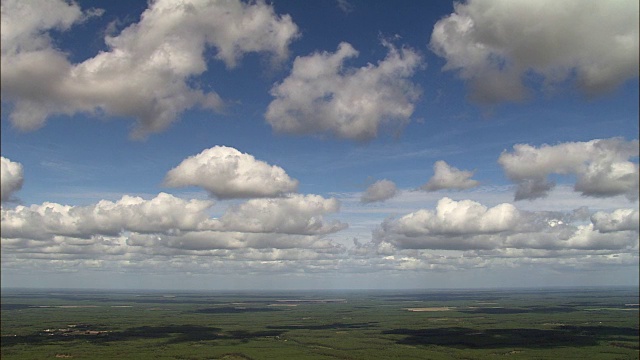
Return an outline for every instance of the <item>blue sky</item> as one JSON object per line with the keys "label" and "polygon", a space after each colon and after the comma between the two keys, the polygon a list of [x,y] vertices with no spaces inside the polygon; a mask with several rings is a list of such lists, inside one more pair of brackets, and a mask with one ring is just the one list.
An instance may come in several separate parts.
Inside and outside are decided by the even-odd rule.
{"label": "blue sky", "polygon": [[608,2],[472,1],[460,3],[411,1],[282,1],[247,3],[238,1],[60,2],[2,1],[2,286],[214,289],[225,288],[407,288],[638,284],[638,4],[632,1]]}

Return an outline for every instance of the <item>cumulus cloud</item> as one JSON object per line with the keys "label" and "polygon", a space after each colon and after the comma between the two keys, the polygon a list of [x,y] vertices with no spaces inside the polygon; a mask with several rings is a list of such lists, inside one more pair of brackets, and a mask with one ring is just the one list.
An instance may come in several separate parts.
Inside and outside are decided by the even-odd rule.
{"label": "cumulus cloud", "polygon": [[468,200],[455,201],[446,197],[438,201],[435,211],[422,209],[404,216],[396,220],[388,220],[383,223],[383,229],[408,236],[429,235],[427,234],[444,235],[483,234],[496,233],[514,228],[520,218],[519,212],[513,205],[504,203],[491,208],[488,208],[477,202]]}
{"label": "cumulus cloud", "polygon": [[272,232],[290,234],[317,235],[332,233],[346,228],[347,224],[338,221],[328,222],[323,219],[324,214],[339,212],[340,202],[334,198],[326,199],[318,195],[301,195],[295,194],[286,198],[270,199],[253,199],[241,204],[230,207],[219,220],[213,225],[212,229],[232,231],[251,232],[261,232],[265,233]]}
{"label": "cumulus cloud", "polygon": [[481,0],[471,0],[466,2],[454,4],[455,12],[435,24],[430,43],[432,50],[447,61],[443,70],[458,70],[461,78],[468,81],[471,91],[471,98],[477,101],[490,103],[521,100],[527,96],[528,91],[524,82],[531,73],[541,76],[547,85],[562,82],[575,76],[578,87],[583,91],[590,94],[600,93],[614,88],[626,81],[638,77],[639,35],[638,2],[633,0],[613,1],[585,1],[579,0],[561,1],[545,0],[539,1]]}
{"label": "cumulus cloud", "polygon": [[23,173],[23,168],[21,164],[10,160],[4,157],[0,157],[0,171],[1,200],[2,202],[10,200],[15,192],[21,189],[24,180]]}
{"label": "cumulus cloud", "polygon": [[179,165],[168,172],[165,178],[165,185],[172,187],[197,186],[205,189],[213,196],[221,199],[263,197],[278,197],[290,192],[296,192],[298,181],[290,178],[282,168],[256,159],[250,154],[242,153],[236,149],[224,146],[216,146],[183,160]]}
{"label": "cumulus cloud", "polygon": [[24,262],[31,262],[33,267],[46,262],[52,271],[59,269],[66,271],[72,266],[83,268],[97,266],[103,269],[113,266],[117,269],[152,269],[159,265],[182,270],[191,269],[198,263],[204,267],[195,270],[206,273],[232,269],[236,272],[261,271],[319,271],[341,259],[346,251],[346,247],[325,236],[348,227],[344,222],[324,220],[324,216],[339,211],[340,203],[335,199],[326,199],[317,195],[292,195],[286,198],[268,199],[255,199],[228,207],[218,219],[208,215],[214,201],[181,199],[161,192],[155,198],[148,200],[127,195],[114,202],[104,200],[90,206],[68,206],[50,203],[1,210],[2,234],[1,240],[3,269],[12,268]]}
{"label": "cumulus cloud", "polygon": [[[607,229],[605,224],[635,216],[626,209],[593,214],[592,223],[585,223],[586,208],[571,212],[529,212],[515,209],[508,204],[486,207],[477,202],[442,199],[435,210],[424,210],[402,217],[403,221],[387,220],[372,242],[362,243],[356,240],[350,249],[326,236],[325,232],[317,233],[299,225],[317,223],[311,219],[337,210],[337,204],[331,199],[309,196],[295,195],[288,203],[283,199],[256,199],[228,208],[219,219],[209,218],[200,211],[190,211],[192,217],[200,217],[200,226],[194,230],[176,227],[157,227],[170,230],[156,232],[130,231],[133,227],[124,223],[122,231],[110,235],[93,224],[93,236],[79,237],[76,231],[63,235],[64,226],[91,220],[96,212],[107,218],[111,217],[106,206],[72,207],[68,212],[76,218],[56,216],[52,206],[42,212],[52,220],[47,223],[50,233],[42,239],[29,239],[34,234],[5,233],[5,217],[3,217],[2,254],[3,270],[45,268],[49,271],[73,271],[98,267],[102,270],[165,272],[169,274],[176,270],[204,274],[268,272],[300,273],[327,272],[334,274],[421,271],[458,271],[467,269],[526,266],[531,265],[593,268],[599,266],[637,266],[638,232],[625,225]],[[298,211],[307,211],[307,218],[283,228],[271,220]],[[41,218],[21,216],[31,224],[24,223],[23,229],[30,229],[41,222]],[[239,222],[244,215],[258,220],[247,225]],[[258,212],[261,207],[275,216]],[[137,213],[147,213],[138,207]],[[319,202],[313,209],[312,202]],[[270,210],[277,203],[278,209]]]}
{"label": "cumulus cloud", "polygon": [[594,229],[604,233],[620,231],[631,230],[638,232],[640,226],[639,213],[638,209],[617,209],[611,213],[603,212],[597,212],[591,216],[591,220],[594,226]]}
{"label": "cumulus cloud", "polygon": [[614,232],[606,234],[599,231],[595,230],[593,224],[581,225],[555,224],[551,223],[547,228],[541,227],[537,233],[518,233],[510,234],[501,239],[495,239],[500,243],[499,247],[522,248],[549,250],[577,249],[578,250],[616,250],[629,251],[638,249],[638,233],[631,231],[624,231]]}
{"label": "cumulus cloud", "polygon": [[387,200],[395,196],[398,192],[396,185],[393,181],[384,179],[376,182],[368,187],[362,195],[360,200],[362,203],[366,203],[379,202]]}
{"label": "cumulus cloud", "polygon": [[421,186],[421,189],[427,191],[435,191],[445,189],[451,189],[462,190],[472,188],[478,186],[479,182],[471,179],[474,173],[473,171],[460,170],[448,164],[444,161],[438,161],[433,165],[434,173],[432,178],[425,184]]}
{"label": "cumulus cloud", "polygon": [[416,51],[409,48],[398,49],[384,40],[383,45],[389,50],[386,58],[375,65],[371,64],[360,68],[344,68],[344,61],[357,56],[358,52],[348,43],[341,43],[335,53],[324,52],[296,58],[290,75],[271,89],[271,95],[275,98],[269,105],[265,116],[268,122],[277,132],[299,134],[332,134],[342,138],[358,140],[368,140],[376,137],[380,128],[384,126],[401,128],[409,121],[420,93],[419,87],[408,80],[422,64],[422,60]]}
{"label": "cumulus cloud", "polygon": [[[308,236],[285,234],[265,233],[226,232],[214,231],[200,231],[177,235],[165,234],[152,235],[146,234],[133,234],[126,239],[127,246],[142,247],[151,254],[170,253],[188,253],[213,250],[262,249],[311,249],[321,252],[344,252],[343,247],[329,240],[316,236]],[[231,252],[228,256],[235,256]],[[138,248],[132,251],[140,251]]]}
{"label": "cumulus cloud", "polygon": [[454,201],[448,198],[442,198],[434,210],[422,209],[396,219],[386,219],[374,233],[374,243],[380,244],[387,243],[401,249],[487,250],[498,249],[583,250],[605,250],[628,251],[638,248],[638,234],[637,211],[622,209],[609,213],[598,212],[591,217],[591,223],[584,224],[581,220],[584,216],[576,216],[576,212],[583,213],[584,209],[567,213],[538,211],[534,212],[522,211],[507,203],[488,208],[481,204],[470,200]]}
{"label": "cumulus cloud", "polygon": [[639,173],[638,165],[628,160],[638,156],[639,148],[638,140],[628,141],[618,138],[609,139],[598,139],[586,142],[572,142],[536,147],[526,144],[518,144],[513,147],[513,152],[503,152],[499,157],[498,161],[509,178],[518,184],[515,200],[532,199],[546,196],[548,192],[555,185],[547,179],[550,174],[570,174],[578,176],[574,189],[587,196],[600,197],[607,197],[619,195],[624,195],[630,200],[638,200]]}
{"label": "cumulus cloud", "polygon": [[262,269],[267,270],[274,266],[280,266],[280,271],[295,272],[296,268],[319,267],[340,258],[345,251],[344,247],[329,240],[317,237],[285,235],[208,232],[195,232],[179,236],[166,234],[153,235],[149,234],[135,234],[116,236],[96,236],[86,239],[58,236],[50,241],[26,244],[10,239],[2,238],[2,261],[4,266],[11,268],[14,262],[27,261],[31,268],[39,266],[43,263],[50,265],[49,272],[61,268],[67,271],[74,270],[88,264],[73,264],[77,261],[91,261],[103,270],[112,266],[119,271],[129,269],[145,270],[154,272],[166,270],[171,273],[177,270],[188,271],[194,264],[205,263],[208,267],[199,270],[209,274],[214,268],[224,272],[234,269],[236,273]]}
{"label": "cumulus cloud", "polygon": [[180,2],[169,0],[152,1],[141,16],[140,21],[131,25],[115,36],[105,36],[108,49],[80,63],[72,64],[66,54],[54,47],[50,34],[51,30],[65,31],[75,24],[98,12],[91,10],[83,12],[76,4],[63,1],[28,1],[8,0],[2,2],[2,43],[1,78],[3,99],[15,103],[9,118],[18,129],[33,130],[43,126],[47,118],[54,114],[74,114],[79,112],[136,118],[136,124],[132,136],[139,137],[163,130],[173,122],[181,112],[195,106],[219,111],[224,105],[217,93],[204,91],[192,85],[190,81],[207,70],[207,62],[204,56],[205,50],[211,47],[216,49],[215,57],[233,68],[243,55],[250,52],[269,53],[276,62],[288,57],[288,44],[299,35],[297,27],[288,15],[277,15],[272,6],[262,1],[244,3],[238,0],[215,1],[195,0]]}
{"label": "cumulus cloud", "polygon": [[154,199],[146,200],[139,197],[125,196],[115,202],[103,200],[93,205],[85,206],[71,206],[54,203],[44,203],[40,205],[18,206],[14,209],[2,209],[2,237],[5,245],[20,244],[36,247],[60,245],[83,245],[94,244],[107,238],[119,238],[115,243],[139,246],[157,246],[191,250],[256,247],[263,248],[268,247],[291,248],[298,246],[307,247],[331,247],[333,243],[321,237],[345,229],[348,225],[342,222],[325,220],[324,215],[339,212],[340,202],[334,198],[326,199],[317,195],[293,195],[287,198],[269,199],[255,199],[228,207],[220,218],[212,218],[208,213],[214,202],[206,200],[184,200],[165,193],[160,193]]}
{"label": "cumulus cloud", "polygon": [[213,205],[213,201],[201,200],[184,200],[165,193],[161,193],[151,200],[145,200],[141,197],[125,196],[115,202],[103,200],[94,205],[84,206],[70,206],[47,202],[40,205],[18,206],[14,209],[2,210],[2,238],[21,238],[35,240],[41,240],[50,239],[56,236],[66,236],[80,238],[90,238],[97,235],[105,235],[114,236],[124,231],[147,233],[157,233],[196,230],[206,225],[209,217],[205,211]]}

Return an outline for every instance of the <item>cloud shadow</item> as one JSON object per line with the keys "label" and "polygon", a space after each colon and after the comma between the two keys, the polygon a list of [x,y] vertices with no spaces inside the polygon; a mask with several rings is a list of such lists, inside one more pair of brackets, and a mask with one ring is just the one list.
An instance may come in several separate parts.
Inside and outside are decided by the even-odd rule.
{"label": "cloud shadow", "polygon": [[532,348],[548,348],[568,346],[596,346],[600,340],[617,341],[629,340],[628,337],[638,337],[638,329],[622,327],[598,326],[563,326],[548,330],[520,328],[508,329],[490,329],[482,330],[458,327],[426,329],[406,329],[400,328],[382,332],[387,335],[405,335],[395,342],[400,344],[411,345],[433,345],[460,348],[502,348],[509,347]]}

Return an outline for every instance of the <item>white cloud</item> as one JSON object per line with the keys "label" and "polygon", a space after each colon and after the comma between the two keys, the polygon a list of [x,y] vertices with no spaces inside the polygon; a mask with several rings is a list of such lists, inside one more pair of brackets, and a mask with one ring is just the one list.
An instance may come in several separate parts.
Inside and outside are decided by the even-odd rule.
{"label": "white cloud", "polygon": [[453,235],[476,234],[491,234],[513,229],[521,218],[520,213],[512,204],[503,203],[491,208],[488,208],[477,202],[469,200],[456,201],[445,197],[438,201],[435,211],[422,209],[404,216],[396,220],[386,220],[382,226],[383,231],[387,233],[401,234],[410,237],[425,235]]}
{"label": "white cloud", "polygon": [[[2,210],[2,271],[25,272],[89,272],[96,267],[103,271],[170,275],[176,272],[199,274],[281,274],[307,276],[312,273],[328,274],[337,278],[359,274],[373,278],[388,276],[432,276],[437,273],[492,269],[500,271],[527,271],[528,267],[569,271],[577,268],[591,270],[605,266],[621,269],[637,268],[637,251],[638,247],[637,216],[631,210],[614,207],[630,207],[625,198],[583,198],[566,186],[557,186],[549,198],[523,203],[520,209],[501,203],[509,200],[508,187],[497,189],[482,188],[463,193],[452,192],[451,197],[472,196],[475,201],[441,199],[437,206],[435,193],[405,191],[384,205],[355,222],[360,232],[350,233],[345,224],[331,219],[340,217],[342,221],[352,223],[353,211],[370,211],[373,207],[358,205],[362,193],[354,193],[344,200],[347,214],[339,213],[340,203],[335,199],[328,199],[315,195],[290,195],[282,198],[250,200],[221,209],[207,207],[211,202],[204,201],[189,209],[190,200],[179,199],[166,194],[149,200],[128,197],[112,202],[99,202],[95,205],[66,207],[58,204],[33,205],[20,212]],[[370,237],[372,228],[380,224],[382,214],[402,213],[415,212],[394,220],[387,220],[371,241],[359,242]],[[595,214],[584,208],[567,211],[577,205],[586,204],[601,211]],[[211,213],[222,214],[212,219]],[[556,211],[541,211],[547,207]]]}
{"label": "white cloud", "polygon": [[387,200],[395,196],[398,192],[398,190],[395,183],[389,180],[384,179],[376,182],[367,188],[365,192],[362,195],[360,201],[364,203],[378,202]]}
{"label": "white cloud", "polygon": [[1,32],[3,55],[5,50],[12,53],[50,48],[50,40],[46,32],[52,29],[64,31],[69,29],[73,24],[83,21],[83,13],[77,4],[60,1],[35,0],[27,3],[19,1],[4,0],[1,6],[2,13],[1,26]]}
{"label": "white cloud", "polygon": [[[47,241],[31,242],[2,238],[2,258],[3,266],[21,260],[26,260],[37,266],[40,260],[50,261],[51,265],[59,261],[68,266],[74,260],[89,260],[102,263],[107,267],[110,263],[123,269],[133,267],[155,272],[159,270],[155,266],[149,267],[149,263],[156,263],[163,267],[176,267],[172,271],[188,269],[195,262],[203,261],[207,263],[226,268],[248,267],[258,269],[271,266],[278,262],[291,261],[287,266],[289,271],[294,271],[296,266],[303,267],[341,258],[345,252],[344,247],[329,240],[312,236],[210,232],[203,231],[179,235],[155,234],[134,234],[115,236],[96,236],[86,239],[61,236],[57,236]],[[254,260],[259,264],[251,264]]]}
{"label": "white cloud", "polygon": [[220,218],[211,218],[207,211],[214,205],[210,200],[184,200],[165,193],[161,193],[147,201],[139,197],[125,196],[115,202],[103,200],[94,205],[84,206],[69,206],[53,203],[45,203],[41,205],[18,206],[14,209],[1,209],[2,248],[28,250],[36,252],[84,255],[98,253],[104,248],[105,253],[122,255],[132,252],[141,252],[149,255],[186,254],[195,251],[219,249],[269,248],[305,248],[323,252],[343,252],[342,246],[323,236],[345,229],[348,225],[337,221],[327,221],[322,216],[339,211],[340,203],[335,199],[326,199],[317,195],[293,195],[287,198],[269,199],[252,199],[242,204],[229,206]]}
{"label": "white cloud", "polygon": [[[315,236],[296,235],[272,233],[256,233],[209,231],[199,231],[175,235],[161,234],[157,235],[141,234],[131,234],[126,241],[126,245],[134,247],[143,247],[143,251],[153,254],[171,253],[176,254],[187,254],[204,251],[224,249],[228,250],[249,249],[309,249],[320,252],[334,251],[343,252],[343,248],[330,240]],[[209,253],[200,253],[204,255],[216,255]],[[139,251],[133,248],[128,251]],[[232,253],[227,255],[231,257]]]}
{"label": "white cloud", "polygon": [[600,211],[591,216],[591,220],[594,226],[594,229],[604,233],[629,230],[639,231],[640,223],[638,209],[618,209],[610,213]]}
{"label": "white cloud", "polygon": [[349,2],[350,1],[344,0],[337,0],[337,4],[339,9],[344,13],[346,14],[351,13],[354,9],[354,5]]}
{"label": "white cloud", "polygon": [[251,154],[243,153],[233,148],[222,146],[216,146],[183,160],[179,165],[168,172],[165,178],[165,185],[173,187],[198,186],[208,191],[211,195],[221,199],[263,197],[278,197],[290,192],[296,192],[298,181],[290,178],[282,168],[257,160]]}
{"label": "white cloud", "polygon": [[574,249],[581,250],[602,250],[635,251],[638,249],[638,233],[631,231],[622,231],[605,234],[595,230],[593,224],[583,225],[557,224],[559,223],[551,221],[545,228],[541,226],[538,231],[529,233],[524,232],[508,234],[499,240],[499,247],[508,248],[522,248],[552,250]]}
{"label": "white cloud", "polygon": [[114,236],[125,231],[148,233],[157,233],[196,230],[206,225],[209,217],[205,211],[213,205],[213,201],[203,200],[184,200],[165,193],[161,193],[151,200],[145,200],[139,197],[125,196],[115,202],[103,200],[94,205],[86,206],[70,206],[53,203],[45,203],[41,205],[21,206],[8,210],[2,209],[2,238],[20,238],[34,240],[42,240],[51,239],[57,236],[84,238],[100,235]]}
{"label": "white cloud", "polygon": [[[538,225],[539,233],[521,234],[507,231],[491,234],[456,236],[451,234],[439,236],[457,244],[459,250],[476,249],[467,251],[433,250],[442,248],[433,242],[412,248],[399,248],[388,242],[360,244],[356,241],[351,249],[321,236],[213,231],[176,232],[161,234],[125,233],[116,236],[98,235],[84,239],[58,235],[46,241],[35,241],[2,238],[2,256],[3,270],[34,272],[65,272],[88,271],[97,266],[103,271],[129,272],[155,274],[171,274],[176,271],[197,274],[260,274],[267,273],[300,274],[318,273],[331,274],[341,278],[349,274],[372,274],[376,277],[392,274],[403,277],[408,275],[407,271],[417,271],[426,276],[435,272],[477,270],[481,268],[507,270],[525,269],[529,266],[563,269],[593,269],[602,266],[637,267],[637,233],[626,231],[601,234],[589,225],[583,226],[582,233],[576,231],[559,240],[559,232],[543,236],[546,228],[558,229],[557,221],[554,227]],[[557,214],[535,214],[538,220]],[[533,219],[524,219],[529,224]]]}
{"label": "white cloud", "polygon": [[554,145],[543,145],[539,148],[526,144],[515,144],[513,153],[503,152],[500,156],[498,161],[505,171],[508,177],[517,183],[518,187],[515,200],[532,199],[546,196],[548,192],[555,185],[546,178],[551,174],[574,174],[578,177],[574,189],[587,196],[600,197],[607,197],[619,195],[624,195],[630,200],[638,200],[639,165],[628,160],[638,155],[638,140],[628,141],[618,138],[610,139],[598,139],[586,142],[571,142]]}
{"label": "white cloud", "polygon": [[386,126],[400,129],[409,121],[420,93],[419,88],[408,80],[422,64],[421,58],[414,50],[407,48],[396,49],[391,43],[384,42],[388,52],[387,57],[376,65],[370,64],[360,68],[344,68],[345,61],[359,54],[349,43],[341,43],[335,53],[324,52],[296,58],[290,75],[272,88],[271,93],[275,98],[269,105],[265,116],[267,120],[277,132],[300,134],[322,134],[329,133],[346,139],[367,140],[376,137],[380,128]]}
{"label": "white cloud", "polygon": [[468,81],[471,89],[471,99],[482,102],[492,102],[521,100],[527,96],[525,78],[531,73],[541,76],[547,86],[570,79],[575,74],[578,85],[585,93],[593,94],[612,89],[624,82],[638,76],[639,31],[638,2],[633,0],[610,1],[578,0],[555,1],[551,0],[525,1],[497,0],[471,0],[464,3],[455,3],[455,12],[435,24],[431,38],[430,47],[439,55],[447,60],[444,70],[458,70],[461,78]]}
{"label": "white cloud", "polygon": [[583,224],[583,208],[569,213],[541,211],[530,212],[517,210],[513,205],[505,203],[489,208],[470,200],[454,201],[445,197],[438,202],[435,211],[423,209],[408,214],[398,219],[386,219],[374,234],[374,244],[388,243],[400,249],[488,250],[495,249],[586,250],[598,250],[635,251],[638,247],[638,235],[637,212],[621,209],[608,213],[598,212],[591,217],[593,223]]}
{"label": "white cloud", "polygon": [[190,80],[206,71],[207,65],[204,53],[207,46],[217,49],[216,58],[233,68],[244,54],[250,52],[269,52],[276,62],[288,57],[288,44],[298,36],[298,29],[288,15],[278,16],[271,6],[262,1],[246,4],[238,0],[215,1],[193,0],[185,2],[162,0],[151,2],[138,23],[132,24],[117,35],[104,38],[109,49],[79,64],[70,63],[66,54],[54,48],[48,33],[52,30],[68,30],[70,26],[97,12],[92,10],[83,13],[77,5],[59,1],[28,1],[7,0],[2,2],[2,66],[1,70],[3,99],[13,101],[15,105],[10,116],[11,123],[23,130],[33,130],[42,126],[50,115],[84,113],[131,117],[137,120],[132,136],[139,137],[163,130],[173,122],[182,111],[195,106],[219,111],[224,104],[216,92],[206,92],[189,84]]}
{"label": "white cloud", "polygon": [[272,199],[253,199],[235,206],[231,206],[211,228],[217,230],[231,231],[293,234],[310,235],[318,235],[332,233],[345,229],[348,225],[337,221],[327,222],[322,218],[325,214],[339,212],[340,202],[334,198],[326,199],[318,195],[301,195],[295,194],[286,198]]}
{"label": "white cloud", "polygon": [[1,200],[2,202],[10,200],[15,192],[21,189],[24,180],[22,164],[10,160],[4,157],[0,157],[0,182]]}
{"label": "white cloud", "polygon": [[433,165],[434,173],[432,178],[425,184],[421,186],[421,189],[428,191],[435,191],[445,189],[454,189],[461,190],[479,186],[479,182],[471,179],[474,173],[473,171],[460,170],[448,164],[444,161],[438,161]]}

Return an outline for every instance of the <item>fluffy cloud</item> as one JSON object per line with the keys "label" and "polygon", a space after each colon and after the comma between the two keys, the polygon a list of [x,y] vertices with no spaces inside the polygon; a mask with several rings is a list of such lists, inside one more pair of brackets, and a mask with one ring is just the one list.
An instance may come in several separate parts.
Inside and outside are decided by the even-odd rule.
{"label": "fluffy cloud", "polygon": [[23,168],[21,164],[10,160],[4,157],[0,157],[0,184],[1,200],[2,202],[10,200],[14,192],[15,192],[21,189],[23,182]]}
{"label": "fluffy cloud", "polygon": [[586,142],[572,142],[555,145],[543,145],[539,148],[526,144],[515,145],[513,152],[503,152],[499,157],[498,161],[505,171],[508,177],[517,183],[516,200],[544,197],[554,185],[546,178],[551,174],[574,174],[578,177],[574,189],[587,196],[604,197],[624,195],[630,200],[638,200],[639,166],[628,159],[638,155],[638,140],[628,141],[618,138],[610,139],[598,139]]}
{"label": "fluffy cloud", "polygon": [[294,195],[288,198],[272,199],[253,199],[242,204],[230,206],[219,219],[211,218],[207,212],[213,205],[213,201],[199,200],[184,200],[165,193],[161,193],[151,200],[145,200],[139,197],[125,196],[115,202],[103,200],[94,205],[86,206],[69,206],[53,203],[45,203],[41,205],[18,206],[14,209],[2,209],[2,241],[14,238],[13,242],[41,242],[40,246],[51,243],[57,244],[61,238],[63,244],[93,244],[98,239],[109,237],[124,237],[129,245],[161,245],[194,250],[200,248],[241,248],[250,246],[265,247],[288,247],[316,245],[327,241],[318,237],[345,229],[349,225],[336,221],[326,221],[322,216],[339,211],[340,203],[335,199],[326,199],[317,195]]}
{"label": "fluffy cloud", "polygon": [[404,216],[396,220],[386,220],[381,227],[385,233],[401,234],[408,237],[414,237],[424,235],[454,235],[477,234],[491,234],[513,229],[516,225],[520,218],[520,213],[513,205],[505,203],[496,206],[492,208],[488,208],[479,203],[469,200],[456,201],[445,197],[438,201],[435,211],[422,209]]}
{"label": "fluffy cloud", "polygon": [[[102,270],[162,273],[170,274],[175,271],[209,274],[236,274],[284,272],[289,274],[302,273],[331,273],[340,277],[347,273],[379,273],[415,271],[427,272],[476,270],[480,268],[506,268],[513,269],[531,266],[572,269],[578,268],[591,269],[601,266],[637,266],[638,231],[620,229],[607,233],[600,232],[593,224],[569,224],[577,217],[571,213],[519,211],[518,222],[495,226],[498,216],[494,212],[502,206],[487,208],[477,203],[463,201],[455,202],[443,199],[439,216],[437,209],[422,225],[422,234],[405,235],[388,231],[383,239],[362,244],[356,240],[350,249],[323,236],[257,232],[199,230],[193,231],[169,231],[161,233],[122,232],[118,235],[95,235],[84,238],[60,235],[54,235],[45,240],[31,240],[24,238],[6,238],[3,226],[2,251],[3,270],[12,271],[42,269],[52,272],[85,271],[98,267]],[[598,216],[622,217],[626,217],[624,210]],[[468,225],[454,218],[469,220],[473,223]],[[505,213],[514,214],[513,209],[505,208]]]}
{"label": "fluffy cloud", "polygon": [[387,57],[376,65],[371,64],[357,69],[351,68],[346,69],[342,66],[346,60],[357,56],[358,52],[349,43],[341,43],[335,53],[324,52],[296,58],[290,75],[272,88],[271,93],[275,98],[269,105],[265,116],[267,120],[277,132],[300,134],[330,133],[346,139],[367,140],[376,137],[379,129],[384,125],[401,128],[409,121],[420,93],[419,88],[408,80],[422,64],[421,58],[414,50],[407,48],[398,49],[387,42],[382,42],[388,49]]}
{"label": "fluffy cloud", "polygon": [[247,4],[237,0],[214,1],[196,0],[181,2],[170,0],[153,1],[141,16],[140,22],[131,25],[115,36],[107,36],[105,40],[108,50],[77,64],[72,64],[64,53],[55,49],[49,36],[51,30],[64,31],[97,11],[83,12],[76,4],[62,1],[28,1],[8,0],[2,2],[2,56],[1,78],[3,99],[13,101],[15,105],[10,116],[12,123],[22,130],[32,130],[41,127],[51,114],[73,114],[79,112],[131,117],[136,119],[136,126],[132,135],[138,137],[163,130],[183,111],[194,106],[217,110],[221,109],[223,102],[215,92],[206,92],[191,85],[190,80],[206,71],[205,51],[209,46],[217,49],[216,58],[233,68],[244,54],[250,52],[270,52],[275,62],[288,57],[288,44],[298,36],[298,29],[288,15],[280,16],[275,13],[273,7],[262,1]]}
{"label": "fluffy cloud", "polygon": [[278,197],[290,192],[296,192],[298,181],[290,178],[283,169],[277,166],[272,166],[262,161],[257,160],[250,154],[242,153],[234,148],[222,146],[216,146],[183,160],[179,165],[168,172],[165,178],[165,185],[173,187],[198,186],[207,190],[211,195],[221,199],[261,197]]}
{"label": "fluffy cloud", "polygon": [[425,184],[421,186],[421,189],[428,191],[435,191],[443,189],[455,189],[460,190],[472,188],[478,186],[479,182],[471,179],[474,173],[475,172],[460,170],[451,166],[444,161],[438,161],[433,165],[434,173],[432,178]]}
{"label": "fluffy cloud", "polygon": [[594,226],[594,229],[604,233],[620,231],[631,230],[638,232],[640,226],[639,213],[638,209],[618,209],[611,213],[597,212],[591,216],[591,220]]}
{"label": "fluffy cloud", "polygon": [[124,231],[147,233],[157,233],[195,230],[206,225],[209,217],[205,211],[213,205],[213,201],[199,200],[184,200],[165,193],[161,193],[151,200],[145,200],[139,197],[125,196],[115,202],[103,200],[94,205],[86,206],[70,206],[53,203],[45,203],[41,205],[21,206],[8,210],[2,209],[2,238],[20,238],[36,240],[44,240],[53,238],[57,236],[64,236],[80,238],[90,238],[97,235],[105,235],[114,236]]}
{"label": "fluffy cloud", "polygon": [[116,202],[102,201],[90,206],[67,206],[51,203],[27,207],[19,206],[11,210],[2,209],[2,256],[3,268],[13,268],[24,261],[49,264],[51,268],[66,271],[75,264],[86,269],[94,265],[103,268],[111,266],[122,269],[130,268],[153,269],[156,263],[185,270],[206,259],[207,269],[199,269],[204,273],[221,269],[234,269],[239,272],[262,271],[317,271],[335,263],[347,250],[325,235],[347,228],[347,224],[323,220],[323,215],[337,212],[341,204],[335,199],[325,199],[316,195],[292,195],[286,198],[268,199],[255,199],[227,208],[220,218],[211,218],[208,211],[214,202],[202,200],[184,200],[162,193],[149,201],[138,197],[125,196]]}
{"label": "fluffy cloud", "polygon": [[[147,268],[149,262],[156,262],[163,267],[175,267],[172,271],[189,269],[190,263],[202,261],[225,268],[234,268],[238,263],[243,266],[260,268],[260,263],[251,265],[252,261],[260,262],[266,267],[282,261],[302,262],[309,261],[318,265],[322,262],[340,258],[345,251],[344,247],[329,240],[316,237],[266,234],[254,234],[207,232],[197,232],[180,235],[169,235],[131,234],[127,236],[94,236],[88,239],[58,236],[46,242],[31,243],[25,244],[23,240],[2,239],[2,263],[23,259],[30,261],[32,266],[39,266],[37,260],[50,260],[52,265],[61,260],[68,266],[74,260],[91,260],[105,265],[118,264],[125,268],[135,267],[150,270],[155,267]],[[293,271],[297,264],[289,264],[286,270]]]}
{"label": "fluffy cloud", "polygon": [[[228,250],[247,249],[311,249],[322,252],[331,251],[344,252],[343,248],[330,240],[315,236],[309,236],[271,233],[255,233],[208,231],[192,232],[178,235],[162,234],[155,235],[143,234],[132,234],[126,240],[127,246],[144,247],[143,251],[153,254],[171,253],[178,254],[187,254],[195,252],[224,249]],[[129,251],[141,251],[136,248]]]}
{"label": "fluffy cloud", "polygon": [[339,201],[333,198],[327,199],[317,195],[296,195],[285,198],[275,199],[253,199],[241,204],[230,207],[216,223],[210,228],[218,230],[268,233],[273,232],[287,234],[318,235],[332,233],[346,228],[347,224],[336,221],[328,223],[323,219],[323,215],[338,212],[340,207]]}
{"label": "fluffy cloud", "polygon": [[367,188],[365,192],[362,195],[360,201],[364,203],[378,202],[387,200],[395,196],[398,192],[398,190],[395,183],[389,180],[384,179],[376,182]]}
{"label": "fluffy cloud", "polygon": [[558,224],[551,222],[547,227],[540,227],[539,232],[529,233],[524,232],[520,233],[509,234],[501,239],[496,239],[498,247],[509,248],[517,248],[551,250],[575,249],[578,250],[606,250],[633,251],[638,249],[638,233],[631,231],[623,231],[608,233],[603,233],[595,229],[593,224],[583,225]]}
{"label": "fluffy cloud", "polygon": [[380,244],[388,243],[400,249],[490,250],[497,249],[584,250],[605,250],[628,251],[638,249],[638,240],[637,211],[622,209],[610,213],[598,212],[591,217],[592,223],[584,224],[581,220],[584,216],[578,216],[584,209],[567,213],[538,211],[534,212],[520,211],[512,205],[505,203],[489,208],[470,200],[454,201],[444,197],[438,202],[435,211],[423,209],[406,215],[398,219],[386,219],[374,234],[374,243]]}
{"label": "fluffy cloud", "polygon": [[472,92],[471,97],[480,102],[492,102],[521,100],[527,96],[527,89],[523,83],[530,72],[541,76],[547,85],[564,81],[575,75],[579,87],[586,93],[597,93],[611,89],[630,79],[638,77],[639,39],[638,2],[633,0],[615,1],[591,1],[573,0],[560,2],[551,0],[530,1],[493,0],[489,1],[471,0],[464,3],[455,3],[455,12],[435,24],[430,43],[431,48],[447,61],[444,70],[459,70],[460,77],[468,81]]}

